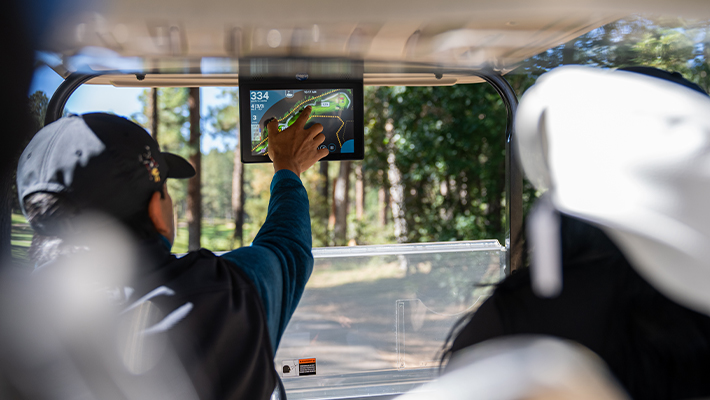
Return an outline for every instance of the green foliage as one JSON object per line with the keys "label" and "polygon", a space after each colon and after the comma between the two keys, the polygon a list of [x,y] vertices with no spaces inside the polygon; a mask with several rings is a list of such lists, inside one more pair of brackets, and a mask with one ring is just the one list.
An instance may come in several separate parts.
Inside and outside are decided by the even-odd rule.
{"label": "green foliage", "polygon": [[[405,217],[409,229],[407,241],[439,241],[486,238],[502,238],[504,226],[504,126],[506,117],[505,110],[497,94],[486,84],[447,87],[369,87],[365,89],[366,173],[370,187],[388,187],[387,172],[387,154],[393,152],[405,186]],[[568,44],[551,49],[524,61],[518,69],[506,77],[518,94],[522,95],[540,75],[564,63],[584,64],[612,68],[634,65],[644,65],[680,72],[688,79],[708,88],[710,71],[706,61],[708,54],[708,29],[704,22],[693,24],[677,19],[653,21],[640,17],[633,17],[603,26],[577,38]],[[526,212],[538,195],[528,182],[524,182],[524,205]],[[387,123],[392,123],[392,133],[387,134]]]}
{"label": "green foliage", "polygon": [[[167,151],[187,157],[189,153],[187,146],[187,140],[189,136],[189,112],[187,103],[188,89],[184,88],[160,88],[158,92],[158,141],[162,151]],[[171,196],[177,212],[179,216],[183,216],[186,209],[187,187],[187,180],[170,179],[168,183],[168,190]],[[146,89],[139,97],[144,113],[132,116],[135,121],[150,131],[150,122],[148,118],[150,106],[150,90]]]}
{"label": "green foliage", "polygon": [[[698,67],[706,64],[708,33],[707,21],[688,22],[677,18],[670,18],[659,20],[651,20],[642,16],[632,16],[603,26],[577,38],[565,45],[554,48],[526,60],[512,73],[526,75],[535,79],[541,74],[563,64],[581,64],[609,68],[637,65],[651,66],[681,73],[693,81]],[[565,61],[565,50],[569,52]]]}
{"label": "green foliage", "polygon": [[693,52],[692,41],[683,33],[677,30],[661,29],[661,30],[646,33],[642,41],[633,46],[636,54],[634,61],[639,64],[675,71],[689,73],[688,61],[692,58]]}
{"label": "green foliage", "polygon": [[29,108],[30,116],[32,124],[32,133],[35,133],[40,130],[44,126],[44,122],[49,99],[43,91],[36,91],[29,96]]}
{"label": "green foliage", "polygon": [[[215,251],[228,251],[233,249],[232,242],[232,233],[234,228],[234,224],[231,220],[217,219],[205,219],[202,224],[201,237],[201,243],[202,247]],[[172,252],[177,254],[186,253],[188,250],[188,234],[186,222],[181,221],[178,226],[176,238],[172,248]]]}
{"label": "green foliage", "polygon": [[[354,238],[358,245],[385,244],[396,243],[393,225],[391,219],[383,226],[376,222],[379,216],[381,204],[379,204],[378,193],[379,188],[367,185],[364,208],[364,216],[362,220],[357,220],[355,212],[351,212],[348,217],[348,237]],[[354,198],[355,187],[351,187],[352,193],[350,198]]]}
{"label": "green foliage", "polygon": [[218,136],[229,137],[238,139],[237,137],[239,121],[238,93],[238,89],[235,88],[231,89],[222,90],[221,97],[226,97],[228,100],[227,104],[219,107],[210,107],[209,113],[206,119],[211,125],[213,129],[212,134],[214,136]]}
{"label": "green foliage", "polygon": [[244,235],[244,243],[251,243],[266,219],[270,194],[270,189],[271,179],[273,175],[273,166],[270,164],[245,164],[245,190],[246,194],[245,211],[247,218],[245,218]]}
{"label": "green foliage", "polygon": [[[405,217],[409,229],[407,241],[440,241],[491,238],[502,239],[503,197],[505,169],[505,131],[506,111],[501,99],[490,86],[482,84],[445,87],[381,87],[367,91],[367,98],[371,103],[367,105],[366,115],[372,119],[366,122],[368,138],[367,146],[369,176],[376,182],[386,177],[386,173],[371,173],[377,170],[386,170],[387,153],[392,150],[396,158],[396,165],[402,175],[405,194]],[[392,134],[387,135],[386,126],[388,121],[393,125]]]}
{"label": "green foliage", "polygon": [[29,263],[28,256],[28,250],[33,236],[33,232],[24,216],[19,212],[13,212],[11,218],[12,227],[11,228],[11,250],[13,258],[23,264]]}
{"label": "green foliage", "polygon": [[[678,18],[668,18],[660,20],[651,20],[638,15],[610,23],[577,38],[566,44],[539,54],[526,60],[516,70],[505,76],[520,96],[532,85],[540,75],[565,63],[565,51],[569,51],[567,59],[568,63],[596,66],[606,68],[617,68],[631,66],[649,66],[671,71],[680,72],[685,78],[698,84],[707,92],[710,88],[710,69],[707,62],[710,51],[710,32],[706,21],[689,22]],[[525,214],[538,195],[528,182],[525,181],[523,197]]]}
{"label": "green foliage", "polygon": [[218,218],[232,220],[231,200],[232,192],[232,171],[234,167],[234,151],[221,152],[214,149],[208,153],[203,155],[202,162],[202,206],[203,218],[210,219]]}
{"label": "green foliage", "polygon": [[[329,245],[330,241],[328,234],[328,219],[330,210],[328,198],[325,198],[319,190],[319,187],[324,184],[324,180],[318,171],[319,164],[316,165],[302,174],[301,179],[307,191],[309,199],[312,234],[314,247],[324,247]],[[329,176],[335,176],[334,172]],[[338,163],[329,163],[333,165]]]}

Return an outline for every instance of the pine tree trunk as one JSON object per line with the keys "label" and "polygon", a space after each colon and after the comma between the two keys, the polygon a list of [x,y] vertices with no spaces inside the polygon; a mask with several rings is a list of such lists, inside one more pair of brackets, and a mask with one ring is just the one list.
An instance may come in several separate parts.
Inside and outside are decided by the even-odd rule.
{"label": "pine tree trunk", "polygon": [[361,162],[356,164],[355,171],[356,178],[355,189],[356,213],[356,217],[358,221],[362,221],[364,214],[365,192],[364,180],[363,173],[363,167]]}
{"label": "pine tree trunk", "polygon": [[189,159],[196,171],[196,176],[188,180],[187,209],[186,217],[188,225],[188,248],[190,251],[199,249],[201,246],[200,242],[201,230],[201,162],[200,139],[200,88],[190,88],[188,101],[190,114],[190,120]]}
{"label": "pine tree trunk", "polygon": [[392,212],[394,225],[394,231],[395,237],[398,243],[403,243],[407,241],[407,223],[405,218],[404,205],[404,187],[402,183],[401,173],[395,163],[396,157],[393,151],[390,151],[387,159],[389,166],[388,173],[388,177],[390,185],[390,191]]}
{"label": "pine tree trunk", "polygon": [[575,40],[573,39],[565,44],[562,53],[563,58],[562,63],[563,65],[567,65],[574,64],[575,46]]}
{"label": "pine tree trunk", "polygon": [[379,215],[378,219],[379,225],[383,227],[387,225],[388,221],[388,216],[390,212],[390,200],[389,191],[383,184],[378,190]]}
{"label": "pine tree trunk", "polygon": [[330,197],[329,182],[329,176],[328,169],[329,163],[326,161],[320,161],[319,164],[319,172],[321,179],[317,190],[321,197],[321,201],[323,201],[322,215],[323,219],[323,225],[325,229],[324,236],[326,238],[328,238],[328,229],[329,223],[328,216],[328,202]]}
{"label": "pine tree trunk", "polygon": [[347,217],[349,205],[349,177],[351,170],[351,161],[341,161],[339,174],[335,181],[333,192],[333,212],[334,218],[333,233],[335,245],[345,245],[347,242]]}
{"label": "pine tree trunk", "polygon": [[152,136],[155,141],[159,143],[158,140],[159,115],[158,94],[158,88],[151,88],[151,99],[150,103],[151,121],[151,130]]}
{"label": "pine tree trunk", "polygon": [[[394,225],[394,233],[397,243],[405,243],[407,240],[407,223],[405,218],[404,205],[404,187],[402,180],[401,173],[395,163],[396,157],[392,148],[390,148],[387,160],[389,165],[388,176],[390,187],[391,206]],[[404,270],[406,275],[409,275],[409,265],[407,256],[399,254],[397,257],[400,263],[400,269]]]}
{"label": "pine tree trunk", "polygon": [[245,200],[244,195],[244,166],[241,161],[239,141],[237,139],[237,146],[234,151],[234,161],[232,195],[232,208],[235,224],[235,228],[233,237],[235,245],[243,246],[244,205]]}
{"label": "pine tree trunk", "polygon": [[319,192],[326,200],[329,196],[329,178],[328,167],[329,163],[326,161],[321,161],[319,164],[319,173],[322,178],[322,183],[318,187]]}
{"label": "pine tree trunk", "polygon": [[[407,223],[405,218],[404,203],[404,187],[401,174],[396,164],[395,148],[393,139],[394,133],[390,127],[385,134],[389,140],[387,147],[387,159],[388,167],[387,176],[389,183],[389,193],[391,201],[390,203],[394,225],[394,234],[398,243],[405,243],[407,240]],[[388,124],[391,128],[391,121],[388,121]],[[403,267],[406,269],[406,260]]]}
{"label": "pine tree trunk", "polygon": [[390,204],[391,200],[389,194],[388,181],[388,177],[385,176],[385,171],[379,169],[378,174],[381,185],[378,190],[378,200],[379,210],[378,221],[381,227],[385,227],[387,225],[390,212]]}

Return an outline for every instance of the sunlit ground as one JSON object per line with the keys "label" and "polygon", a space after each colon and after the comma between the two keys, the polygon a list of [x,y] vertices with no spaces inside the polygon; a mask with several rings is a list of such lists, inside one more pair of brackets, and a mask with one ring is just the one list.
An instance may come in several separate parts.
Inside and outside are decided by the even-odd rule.
{"label": "sunlit ground", "polygon": [[[234,222],[226,220],[216,219],[204,219],[202,223],[201,247],[214,251],[226,251],[234,249],[232,238],[235,226]],[[179,221],[174,244],[171,252],[178,254],[188,252],[188,242],[189,236],[188,234],[187,223],[183,221]]]}
{"label": "sunlit ground", "polygon": [[12,254],[13,258],[22,259],[27,259],[27,251],[31,243],[32,235],[32,231],[23,215],[21,214],[12,214],[12,225],[11,238]]}

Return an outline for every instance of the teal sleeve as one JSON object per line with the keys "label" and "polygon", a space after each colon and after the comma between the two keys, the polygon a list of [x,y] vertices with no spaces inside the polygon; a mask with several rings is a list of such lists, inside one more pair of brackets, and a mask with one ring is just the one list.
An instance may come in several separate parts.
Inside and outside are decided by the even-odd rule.
{"label": "teal sleeve", "polygon": [[266,315],[270,338],[275,352],[282,335],[302,295],[304,288],[313,269],[312,242],[308,197],[305,188],[296,174],[288,170],[280,170],[274,175],[271,185],[271,193],[266,220],[250,246],[236,249],[221,256],[238,266],[251,280],[260,294]]}

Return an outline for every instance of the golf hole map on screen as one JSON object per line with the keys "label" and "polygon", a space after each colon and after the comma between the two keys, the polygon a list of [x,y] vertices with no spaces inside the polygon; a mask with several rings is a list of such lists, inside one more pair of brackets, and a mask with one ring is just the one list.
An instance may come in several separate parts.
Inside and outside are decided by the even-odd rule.
{"label": "golf hole map on screen", "polygon": [[278,119],[279,129],[283,130],[295,122],[304,108],[310,105],[312,110],[306,129],[315,123],[322,123],[325,140],[320,147],[329,149],[330,153],[343,154],[355,152],[355,136],[353,89],[326,88],[309,89],[249,90],[250,121],[251,133],[251,156],[265,156],[268,151],[268,131],[266,126],[272,117]]}

